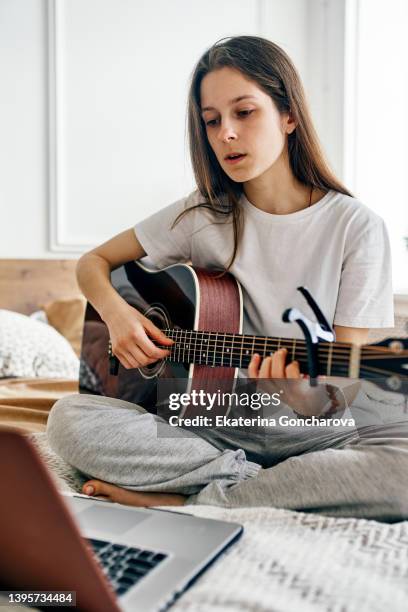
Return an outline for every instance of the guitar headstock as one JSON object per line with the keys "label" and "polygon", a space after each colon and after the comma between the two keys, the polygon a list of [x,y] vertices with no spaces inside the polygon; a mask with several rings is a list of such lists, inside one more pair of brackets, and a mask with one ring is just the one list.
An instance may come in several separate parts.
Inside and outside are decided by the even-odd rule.
{"label": "guitar headstock", "polygon": [[369,379],[382,388],[388,391],[404,393],[408,393],[408,337],[403,338],[388,338],[376,343],[365,345],[361,347],[360,363],[360,372],[359,377],[365,379]]}

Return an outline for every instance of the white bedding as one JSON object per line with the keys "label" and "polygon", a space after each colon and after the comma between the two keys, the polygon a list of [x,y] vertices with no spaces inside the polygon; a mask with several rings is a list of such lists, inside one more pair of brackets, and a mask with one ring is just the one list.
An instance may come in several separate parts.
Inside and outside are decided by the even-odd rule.
{"label": "white bedding", "polygon": [[30,317],[20,313],[0,308],[0,378],[21,377],[66,378],[77,379],[79,371],[79,360],[69,342],[55,329],[37,317]]}
{"label": "white bedding", "polygon": [[[186,506],[180,510],[196,515],[233,521],[244,525],[244,534],[178,601],[171,610],[195,612],[247,611],[266,612],[408,612],[408,521],[392,524],[387,524],[361,519],[343,519],[270,508],[227,509],[205,506]],[[81,483],[78,474],[57,457],[47,446],[45,434],[36,434],[34,438],[62,490],[79,490]]]}

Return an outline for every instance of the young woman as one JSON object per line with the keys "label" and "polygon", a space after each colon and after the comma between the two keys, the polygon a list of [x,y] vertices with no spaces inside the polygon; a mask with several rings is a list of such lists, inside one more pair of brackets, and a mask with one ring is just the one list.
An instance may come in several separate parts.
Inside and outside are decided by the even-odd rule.
{"label": "young woman", "polygon": [[[166,357],[169,352],[156,346],[173,344],[154,324],[127,304],[110,285],[110,271],[125,262],[147,256],[160,268],[187,260],[198,266],[229,271],[242,283],[245,310],[244,333],[300,337],[298,331],[281,322],[283,309],[297,304],[296,286],[307,285],[334,328],[338,341],[365,343],[370,328],[393,326],[390,250],[383,221],[353,197],[331,173],[322,155],[308,111],[300,79],[288,56],[275,44],[259,37],[242,36],[219,41],[202,56],[193,73],[188,104],[190,149],[197,190],[82,256],[78,265],[78,284],[108,326],[114,352],[125,368],[137,368]],[[74,395],[59,401],[50,413],[48,432],[51,446],[67,461],[94,478],[84,485],[83,492],[134,505],[184,504],[196,502],[231,505],[271,505],[296,509],[318,509],[330,513],[374,515],[390,510],[391,484],[382,488],[366,484],[368,469],[380,484],[390,469],[388,446],[396,444],[391,436],[375,450],[354,431],[291,438],[290,433],[266,432],[267,444],[258,452],[237,432],[235,441],[212,443],[174,431],[169,437],[157,438],[157,417],[127,402],[96,396]],[[301,378],[298,362],[289,363],[284,349],[262,360],[254,354],[247,372],[250,378]]]}

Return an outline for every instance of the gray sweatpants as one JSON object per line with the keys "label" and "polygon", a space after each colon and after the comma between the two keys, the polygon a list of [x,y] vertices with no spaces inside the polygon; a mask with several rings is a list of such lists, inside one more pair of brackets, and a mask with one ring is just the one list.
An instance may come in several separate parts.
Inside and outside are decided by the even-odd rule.
{"label": "gray sweatpants", "polygon": [[408,517],[408,433],[405,419],[398,417],[397,421],[367,426],[358,433],[354,430],[348,433],[336,431],[314,434],[310,431],[296,435],[278,429],[252,435],[250,431],[218,431],[213,441],[169,426],[158,417],[131,403],[106,397],[78,394],[63,398],[55,404],[49,416],[47,433],[50,445],[62,458],[88,476],[104,480],[132,490],[181,493],[189,496],[186,502],[234,507],[243,506],[270,506],[295,510],[320,512],[329,515],[362,517],[393,521]]}

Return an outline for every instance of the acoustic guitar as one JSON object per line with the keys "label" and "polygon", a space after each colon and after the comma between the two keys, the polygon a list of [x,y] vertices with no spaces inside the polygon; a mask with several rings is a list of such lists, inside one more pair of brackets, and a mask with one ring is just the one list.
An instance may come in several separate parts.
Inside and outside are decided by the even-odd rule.
{"label": "acoustic guitar", "polygon": [[[128,369],[119,364],[115,357],[109,354],[109,330],[91,304],[87,303],[81,353],[79,382],[80,392],[108,396],[140,404],[153,413],[157,404],[158,385],[159,381],[170,382],[168,387],[177,391],[221,388],[225,390],[233,389],[239,368],[247,368],[254,351],[265,357],[280,348],[288,349],[288,361],[299,360],[301,372],[309,372],[305,340],[242,334],[243,304],[241,286],[230,273],[220,277],[218,273],[183,264],[175,264],[160,270],[152,270],[140,262],[131,261],[111,272],[111,280],[114,287],[127,302],[150,319],[174,341],[168,358],[142,368]],[[408,338],[390,338],[377,343],[359,346],[341,342],[319,342],[318,347],[318,374],[323,375],[368,379],[384,389],[406,393],[408,388]]]}

